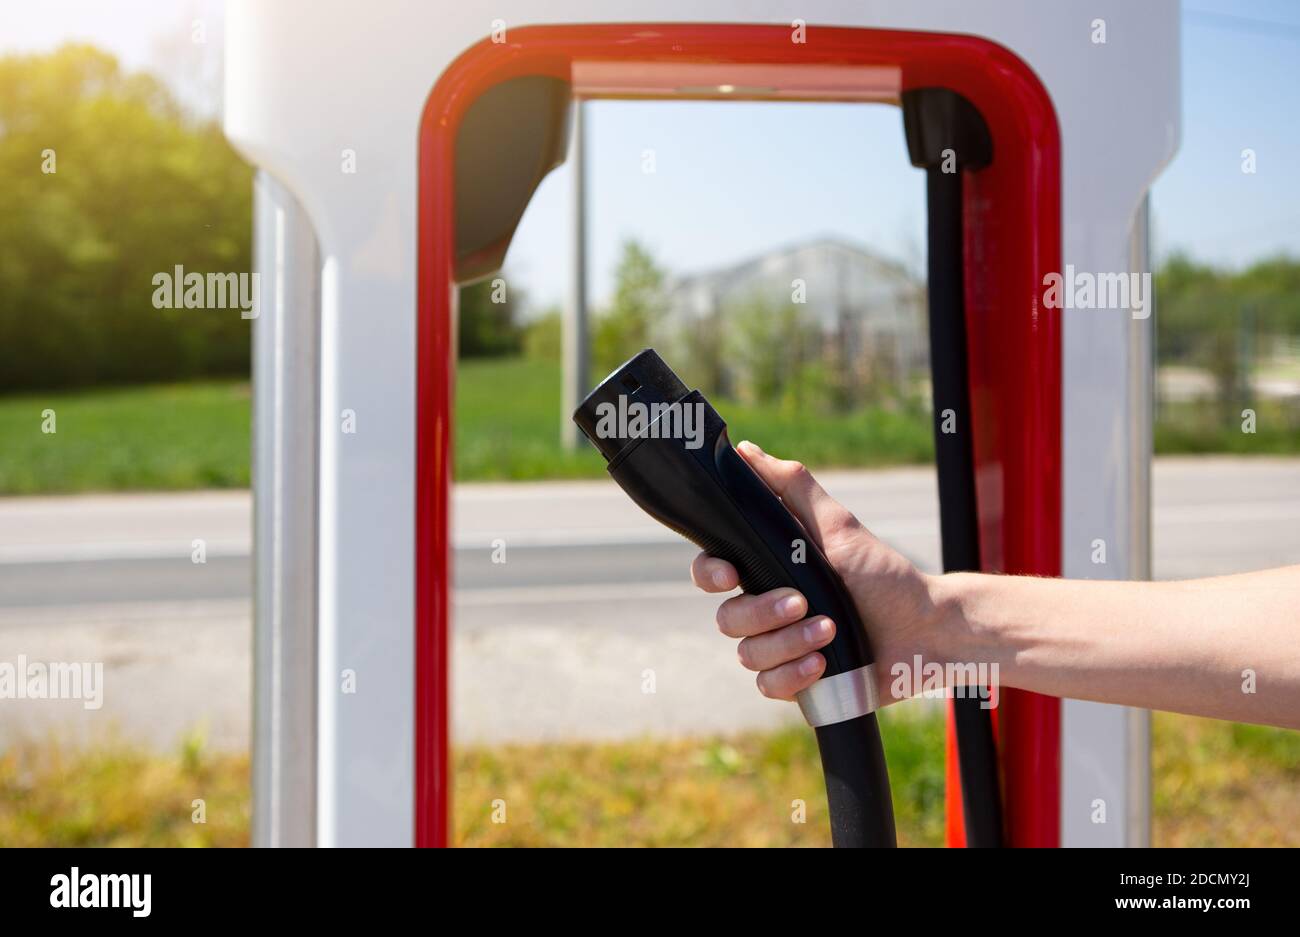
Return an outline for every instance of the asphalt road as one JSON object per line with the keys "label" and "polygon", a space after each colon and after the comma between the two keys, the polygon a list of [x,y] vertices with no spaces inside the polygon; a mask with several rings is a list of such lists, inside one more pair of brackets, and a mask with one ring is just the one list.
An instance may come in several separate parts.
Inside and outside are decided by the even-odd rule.
{"label": "asphalt road", "polygon": [[[0,608],[247,599],[251,590],[247,494],[237,493],[78,498],[0,499]],[[490,594],[508,590],[680,582],[695,550],[643,516],[611,484],[596,482],[547,485],[470,485],[457,488],[454,570],[456,590]],[[1154,486],[1154,565],[1156,578],[1179,578],[1235,572],[1300,561],[1300,460],[1158,460]],[[878,533],[928,570],[938,562],[937,521],[932,473],[921,468],[880,472],[826,473],[824,483]],[[191,561],[195,538],[205,541],[207,557],[202,565]],[[506,562],[493,563],[494,543],[505,544]]]}
{"label": "asphalt road", "polygon": [[[457,735],[467,741],[685,733],[764,726],[794,719],[793,707],[761,699],[712,625],[714,600],[691,590],[685,572],[695,550],[646,518],[608,481],[530,485],[465,485],[455,491],[454,689]],[[250,567],[246,492],[177,495],[0,499],[0,660],[104,660],[107,686],[104,710],[88,712],[76,701],[5,703],[0,712],[0,738],[51,731],[98,738],[110,730],[163,746],[199,726],[214,744],[239,746],[247,740]],[[1158,460],[1154,476],[1154,566],[1157,579],[1210,575],[1300,562],[1300,460],[1214,459]],[[925,469],[823,474],[823,483],[882,536],[928,570],[939,561],[933,472]],[[195,539],[205,542],[206,563],[191,562]],[[504,543],[505,562],[494,562],[494,544]],[[654,694],[643,692],[648,673],[658,684]]]}

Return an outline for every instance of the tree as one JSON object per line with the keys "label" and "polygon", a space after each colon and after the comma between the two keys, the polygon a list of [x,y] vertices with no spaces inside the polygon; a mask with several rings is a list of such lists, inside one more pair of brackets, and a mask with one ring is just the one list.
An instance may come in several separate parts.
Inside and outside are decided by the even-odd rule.
{"label": "tree", "polygon": [[1284,257],[1263,260],[1240,272],[1225,271],[1198,263],[1178,254],[1166,261],[1156,280],[1157,306],[1156,312],[1157,352],[1161,364],[1180,364],[1200,368],[1214,379],[1219,421],[1228,424],[1239,418],[1240,409],[1249,403],[1249,381],[1252,358],[1260,349],[1257,340],[1300,337],[1300,262]]}
{"label": "tree", "polygon": [[560,363],[562,355],[562,314],[558,308],[551,307],[529,322],[524,331],[524,339],[523,344],[525,357],[535,360]]}
{"label": "tree", "polygon": [[735,367],[741,399],[753,403],[770,404],[780,402],[792,410],[807,405],[825,405],[830,401],[827,369],[819,361],[820,336],[816,327],[807,322],[801,305],[790,303],[776,303],[758,293],[724,309],[728,325],[727,360]]}
{"label": "tree", "polygon": [[515,318],[519,299],[501,277],[494,277],[460,288],[459,299],[458,351],[460,357],[497,357],[518,354],[522,348],[523,334]]}
{"label": "tree", "polygon": [[637,352],[649,345],[653,328],[663,316],[666,309],[664,290],[665,275],[647,250],[633,239],[624,243],[620,260],[615,273],[615,292],[611,306],[595,320],[593,333],[593,355],[596,373],[607,373]]}
{"label": "tree", "polygon": [[154,274],[171,273],[176,265],[200,273],[251,272],[252,171],[231,148],[215,123],[190,121],[165,88],[149,75],[124,73],[112,56],[88,46],[66,46],[51,54],[0,57],[0,178],[4,179],[0,225],[0,391],[247,374],[250,355],[249,324],[238,309],[158,309],[153,307]]}

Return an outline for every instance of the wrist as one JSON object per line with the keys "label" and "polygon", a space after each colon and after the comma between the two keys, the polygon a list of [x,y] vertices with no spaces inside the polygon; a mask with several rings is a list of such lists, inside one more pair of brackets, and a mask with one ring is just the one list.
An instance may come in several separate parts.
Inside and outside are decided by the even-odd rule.
{"label": "wrist", "polygon": [[997,658],[993,651],[995,643],[986,623],[981,623],[978,613],[979,597],[991,576],[974,573],[950,573],[927,577],[933,614],[932,626],[927,629],[930,639],[926,655],[942,663],[990,662]]}

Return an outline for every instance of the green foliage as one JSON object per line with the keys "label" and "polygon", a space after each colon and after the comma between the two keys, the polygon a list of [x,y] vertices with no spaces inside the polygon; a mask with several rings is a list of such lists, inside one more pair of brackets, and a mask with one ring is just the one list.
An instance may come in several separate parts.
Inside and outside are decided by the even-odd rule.
{"label": "green foliage", "polygon": [[761,297],[753,297],[747,302],[725,313],[728,324],[727,358],[739,376],[734,396],[747,403],[779,404],[786,410],[824,407],[832,401],[826,370],[818,366],[818,349],[820,338],[817,328],[806,321],[805,306],[789,303],[776,305]]}
{"label": "green foliage", "polygon": [[1218,422],[1229,423],[1243,406],[1250,405],[1249,371],[1256,358],[1265,350],[1262,345],[1271,339],[1300,337],[1300,263],[1288,258],[1267,259],[1239,272],[1225,271],[1197,263],[1179,254],[1166,261],[1156,278],[1157,311],[1156,318],[1158,363],[1187,365],[1205,370],[1215,379]]}
{"label": "green foliage", "polygon": [[728,333],[720,316],[691,317],[681,324],[677,334],[656,339],[684,381],[691,387],[698,387],[707,395],[725,396],[733,391],[725,359],[728,351]]}
{"label": "green foliage", "polygon": [[600,374],[608,374],[628,358],[649,345],[652,331],[666,310],[664,291],[665,276],[646,249],[636,241],[626,241],[616,273],[615,293],[611,306],[595,319],[593,330],[593,370]]}
{"label": "green foliage", "polygon": [[1199,340],[1222,329],[1234,329],[1242,310],[1251,308],[1255,326],[1261,335],[1300,336],[1300,262],[1290,258],[1280,257],[1262,261],[1240,272],[1231,272],[1200,264],[1182,255],[1174,255],[1167,260],[1156,276],[1157,303],[1158,351],[1162,363],[1189,363],[1194,360],[1200,347]]}
{"label": "green foliage", "polygon": [[461,288],[459,295],[458,351],[461,358],[498,357],[518,354],[523,346],[523,331],[515,320],[519,302],[514,290],[508,289],[503,278],[493,277]]}
{"label": "green foliage", "polygon": [[561,361],[562,347],[562,319],[558,309],[549,309],[529,323],[525,328],[523,344],[525,357],[531,360],[543,361],[557,363]]}
{"label": "green foliage", "polygon": [[[4,209],[0,214],[0,391],[247,374],[249,363],[249,324],[237,309],[154,309],[152,276],[181,264],[187,272],[212,273],[250,271],[252,172],[225,141],[217,124],[189,122],[163,86],[149,75],[124,73],[112,56],[87,46],[67,46],[51,54],[0,57],[0,178],[4,178]],[[55,172],[45,172],[50,150]]]}
{"label": "green foliage", "polygon": [[1223,407],[1207,407],[1199,402],[1164,403],[1160,408],[1154,432],[1154,451],[1159,454],[1294,455],[1300,453],[1300,408],[1280,401],[1261,400],[1250,404],[1256,415],[1255,433],[1243,432],[1240,410],[1220,416]]}

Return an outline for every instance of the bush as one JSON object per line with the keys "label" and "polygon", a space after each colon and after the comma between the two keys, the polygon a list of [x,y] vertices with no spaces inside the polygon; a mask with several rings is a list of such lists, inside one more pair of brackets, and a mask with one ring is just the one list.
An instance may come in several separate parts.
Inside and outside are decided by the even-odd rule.
{"label": "bush", "polygon": [[561,315],[558,310],[552,309],[532,321],[525,327],[523,343],[525,357],[531,360],[559,363],[561,359],[562,323]]}
{"label": "bush", "polygon": [[665,313],[664,274],[644,247],[633,241],[623,244],[623,252],[615,274],[615,294],[611,306],[596,316],[592,326],[592,373],[605,374],[611,372],[631,356],[650,345],[653,331]]}
{"label": "bush", "polygon": [[114,57],[86,46],[68,46],[50,54],[0,58],[0,177],[5,180],[5,209],[0,214],[0,391],[247,374],[250,356],[249,323],[237,309],[158,309],[153,307],[154,276],[182,265],[187,273],[250,272],[252,171],[231,149],[215,123],[188,121],[163,85],[147,75],[123,73]]}
{"label": "bush", "polygon": [[506,280],[499,275],[461,288],[459,293],[458,354],[463,358],[517,356],[523,346],[523,332],[515,320],[519,299],[515,290],[507,288]]}

